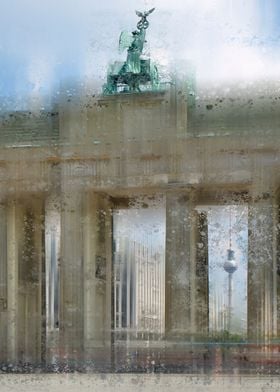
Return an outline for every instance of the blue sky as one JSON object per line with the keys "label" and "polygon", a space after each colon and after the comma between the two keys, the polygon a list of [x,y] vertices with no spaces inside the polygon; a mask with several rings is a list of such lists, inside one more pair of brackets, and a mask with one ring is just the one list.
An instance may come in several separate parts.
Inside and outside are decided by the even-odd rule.
{"label": "blue sky", "polygon": [[150,17],[151,24],[147,36],[149,42],[148,49],[153,57],[166,68],[171,67],[175,64],[184,64],[185,59],[193,61],[197,70],[197,77],[203,80],[221,78],[227,80],[233,77],[240,78],[257,77],[278,77],[280,36],[280,2],[276,0],[213,0],[138,0],[100,1],[94,0],[49,0],[45,2],[36,0],[2,0],[0,7],[0,96],[18,97],[30,94],[52,94],[59,89],[60,82],[64,80],[72,80],[86,83],[93,80],[98,86],[103,83],[108,62],[112,61],[118,57],[117,45],[120,31],[134,29],[137,22],[135,9],[141,10],[155,6],[156,10]]}

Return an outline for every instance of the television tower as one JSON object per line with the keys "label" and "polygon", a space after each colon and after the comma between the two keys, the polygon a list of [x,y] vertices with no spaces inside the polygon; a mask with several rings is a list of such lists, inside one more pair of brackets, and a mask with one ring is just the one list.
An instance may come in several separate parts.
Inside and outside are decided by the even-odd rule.
{"label": "television tower", "polygon": [[234,251],[232,249],[231,236],[232,232],[231,217],[231,209],[230,212],[229,233],[229,248],[227,251],[227,259],[225,262],[223,266],[224,270],[228,273],[228,323],[227,328],[229,332],[231,331],[232,313],[232,305],[233,279],[233,274],[237,269],[238,268],[237,263],[235,259]]}
{"label": "television tower", "polygon": [[232,307],[232,299],[233,285],[232,281],[233,277],[233,273],[237,270],[238,267],[234,257],[234,252],[232,249],[228,249],[227,252],[228,253],[227,258],[223,266],[225,271],[228,273],[228,329],[229,333],[231,329]]}

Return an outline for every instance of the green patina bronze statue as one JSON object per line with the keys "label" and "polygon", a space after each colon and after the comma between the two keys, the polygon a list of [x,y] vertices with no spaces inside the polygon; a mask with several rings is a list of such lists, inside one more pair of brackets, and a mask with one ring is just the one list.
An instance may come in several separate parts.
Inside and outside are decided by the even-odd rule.
{"label": "green patina bronze statue", "polygon": [[142,12],[136,11],[137,16],[141,18],[137,25],[137,29],[131,33],[125,32],[120,33],[119,46],[120,51],[127,49],[127,58],[125,62],[115,62],[109,66],[107,77],[107,82],[104,86],[103,91],[104,94],[113,94],[127,92],[131,92],[152,91],[158,89],[159,83],[158,73],[156,65],[152,63],[150,59],[146,59],[142,58],[145,41],[146,31],[149,25],[147,18],[149,14],[153,12],[155,8],[153,8],[146,12]]}

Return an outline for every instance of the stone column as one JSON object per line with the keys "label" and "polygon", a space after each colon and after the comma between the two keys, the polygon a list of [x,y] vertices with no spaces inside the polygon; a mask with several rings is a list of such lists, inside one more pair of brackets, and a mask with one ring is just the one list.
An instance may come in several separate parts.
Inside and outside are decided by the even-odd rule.
{"label": "stone column", "polygon": [[111,217],[110,204],[106,196],[88,192],[86,196],[83,222],[84,256],[84,344],[85,358],[88,360],[94,360],[99,366],[106,366],[110,363],[111,345],[111,262],[112,257],[111,246],[112,237],[111,228]]}
{"label": "stone column", "polygon": [[185,335],[192,336],[196,331],[196,234],[196,213],[194,210],[194,203],[190,194],[185,193],[169,193],[166,198],[166,308],[165,312],[166,318],[166,332],[167,336],[176,336]]}
{"label": "stone column", "polygon": [[42,197],[37,198],[33,195],[29,195],[24,199],[19,199],[11,201],[7,204],[7,212],[6,216],[7,226],[7,332],[7,360],[15,363],[19,361],[34,363],[39,364],[42,359],[42,345],[44,337],[43,318],[43,302],[42,298],[43,294],[42,285],[43,243],[43,234],[44,217],[42,207]]}
{"label": "stone column", "polygon": [[42,198],[31,194],[24,199],[17,201],[17,223],[16,227],[18,254],[18,296],[17,300],[18,304],[18,359],[28,362],[39,364],[42,360],[42,345],[45,338],[45,329],[43,326],[43,309],[44,307],[42,299],[43,294],[42,285],[43,245],[43,233],[44,219]]}
{"label": "stone column", "polygon": [[265,194],[265,197],[256,197],[249,206],[248,225],[248,231],[249,235],[248,240],[248,337],[253,340],[262,341],[268,340],[277,334],[277,297],[276,276],[277,272],[276,259],[276,234],[275,207],[273,198]]}
{"label": "stone column", "polygon": [[7,317],[7,282],[8,278],[7,273],[7,265],[8,267],[7,258],[7,209],[4,204],[0,204],[0,348],[1,346],[0,355],[0,361],[4,362],[7,358],[7,332],[8,328]]}
{"label": "stone column", "polygon": [[61,360],[69,360],[78,363],[81,359],[83,344],[83,258],[82,235],[82,191],[78,189],[68,189],[62,190],[61,225],[61,250],[60,273],[60,331],[59,346],[61,351],[60,354]]}
{"label": "stone column", "polygon": [[100,335],[101,330],[97,331],[96,317],[100,317],[100,313],[97,312],[96,306],[95,270],[96,258],[98,251],[97,252],[98,220],[98,200],[97,195],[92,195],[88,193],[86,196],[85,205],[85,211],[83,228],[84,248],[84,273],[83,277],[84,281],[84,343],[85,357],[91,357],[94,353],[94,349],[96,346],[96,340],[101,346],[103,341]]}
{"label": "stone column", "polygon": [[18,335],[17,331],[18,323],[17,315],[18,309],[18,256],[17,239],[16,230],[17,226],[16,217],[16,205],[15,201],[11,201],[7,208],[7,325],[7,361],[14,363],[17,361],[17,343]]}
{"label": "stone column", "polygon": [[277,336],[280,336],[280,189],[278,189],[276,201],[275,215],[276,215],[276,238],[277,253],[276,262],[276,274],[275,279],[277,290],[277,297],[276,301],[277,305]]}
{"label": "stone column", "polygon": [[207,214],[205,211],[197,212],[196,226],[197,230],[196,241],[196,308],[195,306],[196,314],[196,320],[195,322],[196,326],[197,334],[204,338],[207,337],[209,329],[209,288],[208,281],[209,283],[208,273],[208,227]]}

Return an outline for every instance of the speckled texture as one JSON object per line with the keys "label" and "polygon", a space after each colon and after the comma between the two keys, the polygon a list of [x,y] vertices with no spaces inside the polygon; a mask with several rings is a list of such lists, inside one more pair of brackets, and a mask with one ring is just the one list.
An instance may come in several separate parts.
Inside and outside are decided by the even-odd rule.
{"label": "speckled texture", "polygon": [[273,392],[280,391],[280,381],[279,377],[230,377],[218,376],[214,377],[175,375],[156,375],[152,374],[142,375],[127,375],[101,374],[97,375],[65,374],[61,375],[51,374],[47,375],[1,375],[1,392],[31,391],[42,392],[56,392],[60,391],[77,392],[89,391],[96,392],[109,392],[113,391],[126,392],[137,391],[168,392],[172,391],[181,392],[230,391],[250,391]]}

